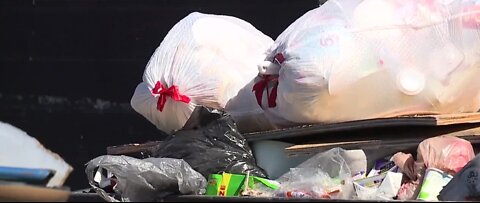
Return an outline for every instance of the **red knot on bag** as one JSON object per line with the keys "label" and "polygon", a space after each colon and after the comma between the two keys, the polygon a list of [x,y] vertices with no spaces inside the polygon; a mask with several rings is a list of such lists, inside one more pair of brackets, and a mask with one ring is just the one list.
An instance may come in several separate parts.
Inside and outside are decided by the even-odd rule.
{"label": "red knot on bag", "polygon": [[173,100],[183,102],[188,104],[191,100],[190,98],[186,96],[179,93],[178,87],[174,85],[168,88],[164,86],[158,81],[155,86],[152,90],[152,94],[156,95],[160,95],[159,96],[157,104],[157,109],[161,112],[163,111],[167,98],[167,97],[171,97]]}
{"label": "red knot on bag", "polygon": [[[252,91],[255,92],[256,99],[259,106],[262,106],[263,94],[266,88],[267,94],[268,107],[271,108],[276,107],[277,90],[278,86],[278,75],[262,75],[260,80],[254,84]],[[275,55],[274,60],[275,63],[280,64],[284,62],[285,60],[285,56],[281,53],[279,53]],[[270,93],[269,90],[268,86],[271,82],[273,83],[273,87],[271,91]]]}
{"label": "red knot on bag", "polygon": [[[255,94],[257,101],[258,105],[262,106],[262,101],[265,88],[267,92],[267,96],[268,106],[270,108],[276,107],[277,88],[278,86],[278,76],[274,75],[262,75],[260,80],[254,84],[252,91],[256,93]],[[270,82],[274,82],[274,85],[271,92],[269,94],[268,86]]]}

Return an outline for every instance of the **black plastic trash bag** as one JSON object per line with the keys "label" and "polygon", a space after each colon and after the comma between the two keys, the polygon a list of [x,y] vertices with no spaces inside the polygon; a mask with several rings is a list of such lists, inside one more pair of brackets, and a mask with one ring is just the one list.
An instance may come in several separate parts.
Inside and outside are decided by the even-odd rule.
{"label": "black plastic trash bag", "polygon": [[153,154],[156,157],[164,157],[182,159],[189,163],[191,167],[206,177],[211,174],[224,172],[238,174],[245,174],[249,171],[252,176],[262,177],[266,177],[264,170],[258,167],[252,152],[245,138],[239,132],[233,119],[227,114],[223,112],[202,107],[198,107],[194,111],[184,128],[168,138],[160,145],[155,150]]}
{"label": "black plastic trash bag", "polygon": [[106,200],[112,202],[120,201],[127,202],[150,201],[157,201],[166,196],[175,194],[200,195],[205,193],[207,182],[205,178],[199,173],[193,170],[184,160],[167,158],[150,158],[142,160],[125,156],[112,156],[108,155],[96,158],[88,163],[85,171],[90,184],[99,195]]}
{"label": "black plastic trash bag", "polygon": [[438,197],[442,201],[480,201],[480,155],[477,155],[474,159],[469,162],[460,172],[456,174],[450,182],[443,188]]}

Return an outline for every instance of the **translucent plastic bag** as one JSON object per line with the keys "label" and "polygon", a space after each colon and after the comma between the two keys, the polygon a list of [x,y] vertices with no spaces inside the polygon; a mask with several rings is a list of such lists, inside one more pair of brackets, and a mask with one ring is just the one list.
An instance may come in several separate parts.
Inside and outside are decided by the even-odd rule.
{"label": "translucent plastic bag", "polygon": [[478,51],[480,47],[480,39],[478,23],[472,19],[480,14],[478,7],[472,6],[473,1],[450,0],[404,0],[400,1],[374,0],[330,0],[321,6],[306,13],[286,29],[276,40],[268,55],[257,84],[269,83],[253,90],[261,94],[259,101],[274,122],[279,117],[294,123],[338,122],[383,117],[390,117],[409,114],[475,112],[480,106],[479,100],[480,82],[476,77],[480,74]]}
{"label": "translucent plastic bag", "polygon": [[354,191],[352,180],[352,174],[349,165],[352,163],[348,163],[344,157],[347,151],[340,148],[335,148],[325,152],[319,153],[283,175],[277,180],[280,184],[280,189],[274,192],[274,196],[281,197],[296,197],[328,199],[353,199]]}
{"label": "translucent plastic bag", "polygon": [[[181,129],[190,116],[195,107],[199,105],[219,109],[224,109],[228,102],[237,95],[239,91],[258,74],[258,64],[262,62],[265,56],[265,52],[274,41],[254,28],[251,24],[235,17],[204,14],[195,12],[190,14],[176,24],[168,33],[147,64],[143,77],[143,82],[138,85],[131,100],[132,107],[160,129],[168,133]],[[229,105],[228,111],[237,119],[247,119],[263,113],[261,108],[254,106]],[[236,100],[240,105],[243,98],[239,96]]]}

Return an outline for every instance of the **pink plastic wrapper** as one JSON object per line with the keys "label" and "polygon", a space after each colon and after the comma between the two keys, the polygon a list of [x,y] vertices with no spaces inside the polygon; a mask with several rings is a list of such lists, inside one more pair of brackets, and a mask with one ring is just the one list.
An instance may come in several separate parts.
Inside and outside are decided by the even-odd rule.
{"label": "pink plastic wrapper", "polygon": [[417,159],[417,162],[424,162],[426,168],[431,168],[431,167],[439,169],[452,175],[454,175],[458,172],[471,160],[475,157],[475,154],[472,146],[470,142],[466,140],[457,137],[447,136],[441,136],[428,139],[419,144]]}
{"label": "pink plastic wrapper", "polygon": [[398,194],[398,199],[403,200],[411,200],[415,198],[418,193],[419,187],[423,179],[426,168],[436,168],[453,175],[460,171],[467,163],[475,157],[474,151],[471,143],[461,138],[449,136],[440,136],[438,137],[430,138],[423,141],[419,144],[417,151],[417,160],[413,162],[413,157],[411,154],[407,154],[400,152],[394,155],[393,159],[395,163],[410,180],[402,186]]}

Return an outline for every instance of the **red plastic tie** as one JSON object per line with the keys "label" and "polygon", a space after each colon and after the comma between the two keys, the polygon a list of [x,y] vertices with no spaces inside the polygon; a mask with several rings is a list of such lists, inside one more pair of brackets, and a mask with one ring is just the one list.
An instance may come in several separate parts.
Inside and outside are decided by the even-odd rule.
{"label": "red plastic tie", "polygon": [[174,85],[168,88],[166,88],[158,81],[155,86],[152,90],[153,95],[159,95],[158,101],[157,104],[157,109],[161,112],[162,112],[166,103],[167,97],[171,97],[172,99],[176,101],[180,101],[188,104],[191,100],[190,98],[186,96],[179,93],[178,87]]}

